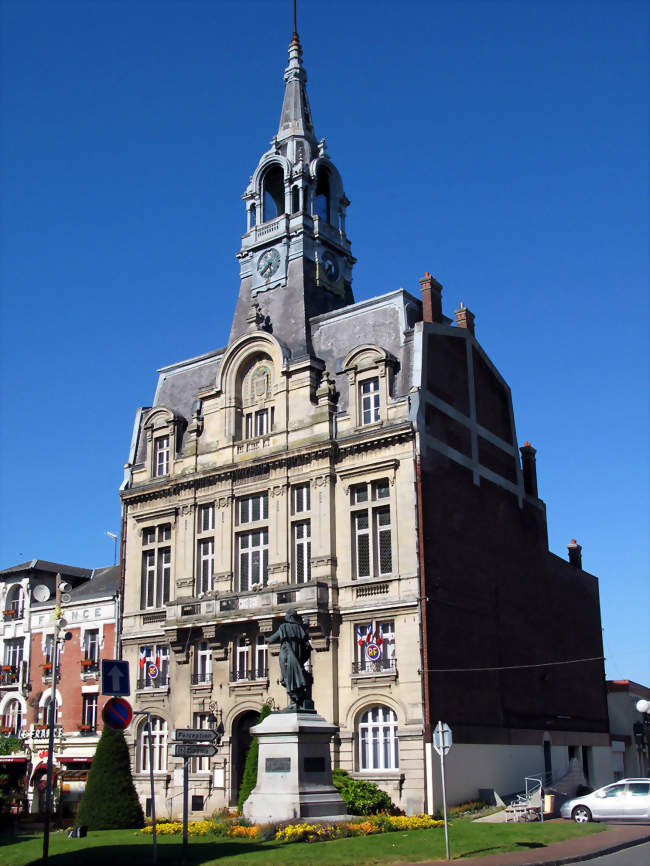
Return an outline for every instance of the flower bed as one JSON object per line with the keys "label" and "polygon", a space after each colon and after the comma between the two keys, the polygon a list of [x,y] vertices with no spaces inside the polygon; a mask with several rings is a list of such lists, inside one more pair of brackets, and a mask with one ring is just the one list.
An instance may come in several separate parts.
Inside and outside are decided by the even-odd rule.
{"label": "flower bed", "polygon": [[[204,836],[211,833],[217,836],[255,840],[264,840],[271,839],[283,843],[324,841],[332,839],[371,835],[388,832],[437,828],[442,827],[445,823],[427,815],[397,816],[378,814],[359,821],[335,823],[289,823],[277,825],[251,825],[225,820],[220,816],[216,821],[188,822],[188,836]],[[182,822],[171,822],[157,823],[157,832],[161,835],[180,835],[183,831]],[[147,825],[140,833],[151,835],[152,827]]]}

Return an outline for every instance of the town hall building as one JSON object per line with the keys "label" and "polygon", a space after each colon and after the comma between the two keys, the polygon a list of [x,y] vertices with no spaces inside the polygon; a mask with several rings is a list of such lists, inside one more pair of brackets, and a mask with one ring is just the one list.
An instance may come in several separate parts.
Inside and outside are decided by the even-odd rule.
{"label": "town hall building", "polygon": [[441,284],[427,272],[414,293],[400,289],[355,304],[352,288],[354,263],[346,222],[348,205],[343,181],[311,119],[300,40],[293,32],[279,126],[245,190],[246,224],[239,253],[240,285],[227,347],[162,368],[152,406],[138,408],[122,490],[122,654],[131,663],[134,709],[152,714],[153,748],[149,749],[143,715],[131,730],[136,787],[150,812],[149,767],[153,761],[158,817],[180,814],[183,760],[170,756],[173,728],[224,726],[223,744],[215,758],[194,758],[190,773],[191,807],[196,816],[236,802],[252,725],[264,703],[280,710],[286,705],[276,648],[265,642],[289,609],[295,608],[309,627],[316,710],[340,730],[332,745],[333,765],[382,786],[400,808],[412,814],[440,803],[440,786],[430,747],[432,728],[440,718],[453,728],[454,746],[448,757],[447,785],[450,802],[477,798],[479,789],[520,790],[527,773],[558,775],[577,757],[593,785],[608,780],[610,757],[597,579],[581,568],[580,545],[571,543],[568,562],[548,552],[545,505],[538,495],[534,447],[518,444],[510,389],[477,339],[472,312],[461,304],[451,319],[443,312]]}

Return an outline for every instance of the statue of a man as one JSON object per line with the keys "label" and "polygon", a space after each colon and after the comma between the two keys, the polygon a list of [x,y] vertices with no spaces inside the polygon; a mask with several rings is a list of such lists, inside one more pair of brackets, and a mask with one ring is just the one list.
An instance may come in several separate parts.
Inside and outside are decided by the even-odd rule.
{"label": "statue of a man", "polygon": [[285,622],[281,624],[274,634],[267,639],[268,643],[281,643],[279,658],[281,671],[281,684],[285,687],[292,703],[288,707],[286,711],[313,710],[313,703],[311,695],[313,678],[309,670],[304,667],[309,662],[311,650],[307,632],[302,621],[296,610],[291,609],[285,613]]}

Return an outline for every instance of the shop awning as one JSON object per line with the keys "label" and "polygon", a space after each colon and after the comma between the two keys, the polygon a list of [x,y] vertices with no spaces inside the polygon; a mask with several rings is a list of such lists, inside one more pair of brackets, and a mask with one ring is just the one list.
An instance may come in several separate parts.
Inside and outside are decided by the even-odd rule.
{"label": "shop awning", "polygon": [[61,763],[70,764],[81,764],[92,763],[92,757],[89,756],[85,757],[62,757],[58,759]]}
{"label": "shop awning", "polygon": [[0,762],[24,762],[24,763],[28,762],[29,758],[25,756],[5,755],[0,755]]}

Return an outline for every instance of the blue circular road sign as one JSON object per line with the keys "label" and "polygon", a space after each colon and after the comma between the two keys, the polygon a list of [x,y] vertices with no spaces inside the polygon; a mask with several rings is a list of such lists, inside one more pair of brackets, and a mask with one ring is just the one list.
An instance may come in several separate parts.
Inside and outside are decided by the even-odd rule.
{"label": "blue circular road sign", "polygon": [[133,714],[132,708],[129,702],[121,697],[113,697],[107,701],[102,711],[102,718],[106,725],[114,730],[123,730],[130,724]]}

